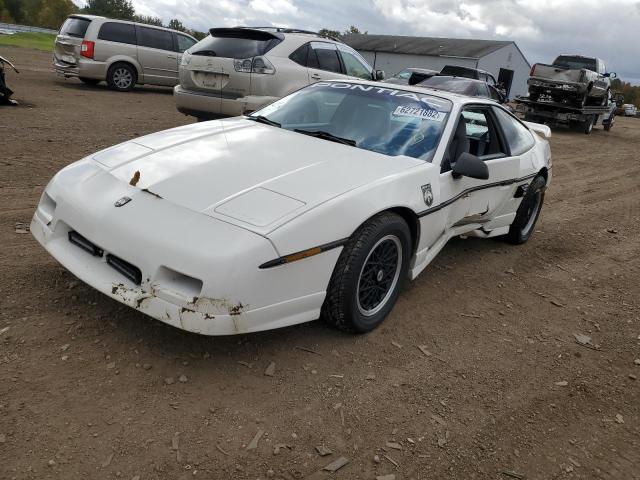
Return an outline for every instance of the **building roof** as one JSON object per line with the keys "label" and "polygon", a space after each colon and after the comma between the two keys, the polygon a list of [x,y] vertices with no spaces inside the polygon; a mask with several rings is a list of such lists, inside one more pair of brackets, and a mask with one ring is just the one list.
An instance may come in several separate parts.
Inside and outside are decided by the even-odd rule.
{"label": "building roof", "polygon": [[515,42],[509,41],[443,38],[431,37],[421,37],[386,35],[356,34],[350,34],[342,37],[344,43],[357,50],[435,56],[458,57],[478,59]]}

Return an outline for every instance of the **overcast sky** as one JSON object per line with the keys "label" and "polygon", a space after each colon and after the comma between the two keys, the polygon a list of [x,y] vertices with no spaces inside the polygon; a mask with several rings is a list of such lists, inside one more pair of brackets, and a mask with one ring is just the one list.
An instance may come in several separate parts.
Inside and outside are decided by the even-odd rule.
{"label": "overcast sky", "polygon": [[171,18],[179,18],[186,26],[204,31],[212,27],[242,25],[257,26],[274,25],[316,30],[323,28],[343,30],[352,24],[370,33],[465,38],[515,40],[530,62],[551,62],[558,53],[576,53],[601,57],[622,79],[640,83],[640,0],[361,0],[357,1],[339,0],[132,0],[138,14],[159,16],[167,21]]}

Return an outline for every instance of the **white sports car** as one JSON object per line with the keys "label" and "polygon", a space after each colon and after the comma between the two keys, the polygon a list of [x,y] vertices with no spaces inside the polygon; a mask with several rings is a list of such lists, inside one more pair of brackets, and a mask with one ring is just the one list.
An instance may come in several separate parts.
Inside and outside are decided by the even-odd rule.
{"label": "white sports car", "polygon": [[152,317],[182,329],[208,335],[236,334],[276,328],[321,318],[339,328],[355,332],[368,332],[384,321],[397,299],[403,280],[415,278],[453,236],[503,237],[515,245],[527,241],[534,229],[551,176],[551,159],[547,127],[522,122],[493,101],[420,88],[359,81],[327,81],[310,85],[250,115],[189,125],[145,136],[96,153],[61,170],[46,187],[32,221],[31,232],[48,252],[80,279],[109,296]]}

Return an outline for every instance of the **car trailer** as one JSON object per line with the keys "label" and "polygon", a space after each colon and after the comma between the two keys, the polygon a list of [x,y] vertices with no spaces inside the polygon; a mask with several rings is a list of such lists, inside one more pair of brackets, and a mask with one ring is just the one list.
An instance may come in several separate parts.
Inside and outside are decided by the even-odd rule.
{"label": "car trailer", "polygon": [[584,134],[590,134],[594,126],[602,125],[605,131],[609,131],[613,125],[617,104],[608,100],[607,105],[599,106],[585,106],[580,108],[563,103],[540,100],[538,101],[533,101],[526,97],[519,97],[514,100],[518,105],[517,111],[523,113],[525,120],[538,123],[543,123],[552,125],[577,126]]}

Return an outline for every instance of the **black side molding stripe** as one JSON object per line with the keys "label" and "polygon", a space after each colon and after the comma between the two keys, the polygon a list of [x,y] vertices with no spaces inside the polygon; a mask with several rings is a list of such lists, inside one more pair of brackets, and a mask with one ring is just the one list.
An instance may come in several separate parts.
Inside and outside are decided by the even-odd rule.
{"label": "black side molding stripe", "polygon": [[281,257],[266,262],[259,266],[260,269],[265,269],[274,267],[306,258],[340,247],[345,245],[350,238],[346,238],[334,241],[318,246]]}
{"label": "black side molding stripe", "polygon": [[520,178],[501,181],[478,186],[467,189],[455,196],[442,202],[436,206],[417,213],[417,216],[421,218],[432,213],[434,213],[450,205],[461,198],[473,192],[489,188],[501,186],[505,186],[531,179],[538,175],[538,172]]}
{"label": "black side molding stripe", "polygon": [[[260,269],[266,269],[271,268],[313,256],[345,245],[349,239],[348,237],[338,240],[297,252],[268,261],[259,266]],[[537,172],[520,178],[491,183],[470,188],[447,200],[434,207],[428,209],[417,213],[417,217],[422,217],[438,211],[453,203],[468,194],[472,192],[499,186],[504,186],[525,181],[533,178],[539,174]]]}

